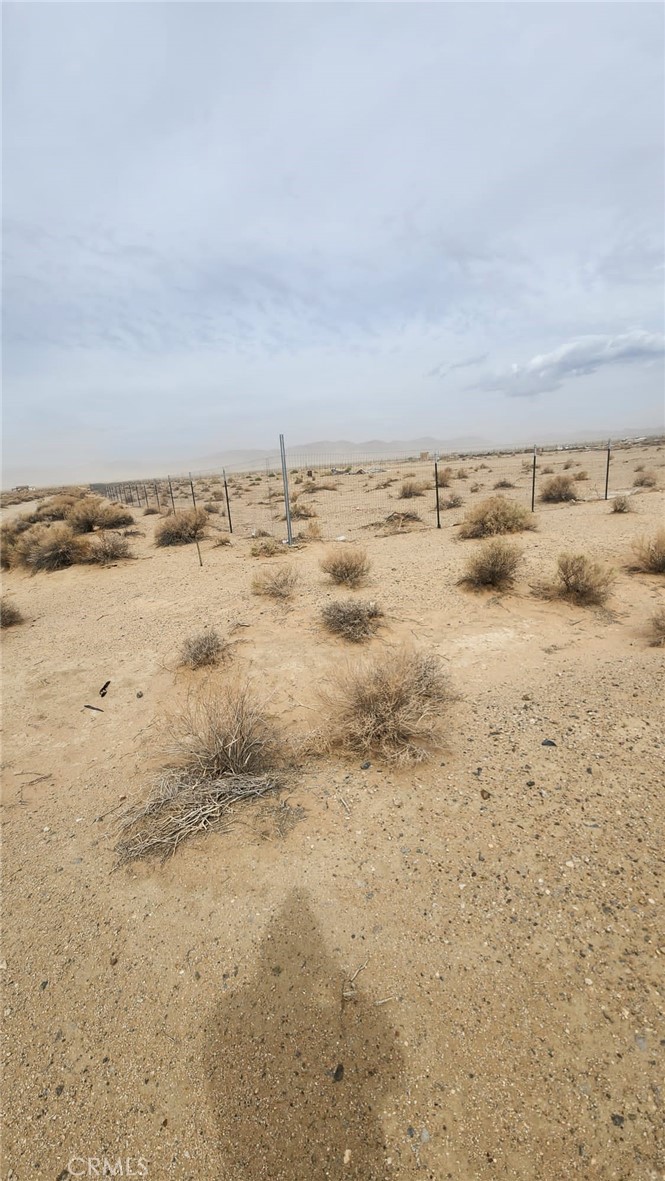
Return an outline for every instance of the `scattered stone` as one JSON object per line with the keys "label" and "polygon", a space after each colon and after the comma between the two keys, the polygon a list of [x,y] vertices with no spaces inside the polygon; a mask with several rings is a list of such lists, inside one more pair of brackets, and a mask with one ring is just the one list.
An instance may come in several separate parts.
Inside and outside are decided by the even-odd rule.
{"label": "scattered stone", "polygon": [[618,1127],[623,1127],[625,1121],[625,1117],[620,1114],[615,1113],[611,1115],[612,1124]]}
{"label": "scattered stone", "polygon": [[344,1067],[341,1063],[336,1066],[333,1076],[333,1081],[338,1082],[342,1080],[344,1075]]}
{"label": "scattered stone", "polygon": [[543,746],[552,747],[556,747],[556,742],[550,739],[546,739],[542,741],[541,745]]}
{"label": "scattered stone", "polygon": [[362,770],[366,770],[370,768],[371,766],[371,761],[367,761],[362,764],[361,763],[360,769]]}
{"label": "scattered stone", "polygon": [[143,692],[141,691],[137,691],[136,696],[139,699],[143,697]]}
{"label": "scattered stone", "polygon": [[485,800],[487,800],[491,798],[491,794],[488,790],[484,789],[481,789],[481,797]]}
{"label": "scattered stone", "polygon": [[430,1140],[430,1135],[427,1129],[424,1128],[421,1132],[420,1138],[422,1143],[428,1143]]}

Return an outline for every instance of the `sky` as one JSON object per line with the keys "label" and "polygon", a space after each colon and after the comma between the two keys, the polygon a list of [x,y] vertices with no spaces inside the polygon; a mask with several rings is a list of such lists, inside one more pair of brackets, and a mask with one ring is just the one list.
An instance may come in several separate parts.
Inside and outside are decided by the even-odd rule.
{"label": "sky", "polygon": [[573,437],[578,432],[664,427],[664,8],[652,3],[236,3],[99,3],[3,5],[3,171],[4,191],[3,350],[4,484],[118,477],[185,470],[232,448],[276,448],[280,431],[290,442],[482,438],[497,443]]}

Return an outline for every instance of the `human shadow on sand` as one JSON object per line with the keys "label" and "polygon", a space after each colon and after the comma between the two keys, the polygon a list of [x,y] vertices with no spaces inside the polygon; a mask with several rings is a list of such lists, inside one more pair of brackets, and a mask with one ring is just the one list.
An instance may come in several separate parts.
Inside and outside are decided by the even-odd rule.
{"label": "human shadow on sand", "polygon": [[304,892],[295,891],[271,922],[264,938],[251,982],[220,998],[217,1017],[207,1043],[209,1084],[220,1136],[219,1150],[225,1176],[240,1181],[382,1181],[389,1174],[381,1118],[384,1107],[399,1089],[404,1067],[398,1036],[376,999],[363,994],[360,975],[349,987],[349,977],[327,953],[323,937]]}

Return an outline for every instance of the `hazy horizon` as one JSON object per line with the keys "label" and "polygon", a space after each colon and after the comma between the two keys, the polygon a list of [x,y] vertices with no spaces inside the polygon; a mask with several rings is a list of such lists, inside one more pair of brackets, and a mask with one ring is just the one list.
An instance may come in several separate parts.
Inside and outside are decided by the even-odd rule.
{"label": "hazy horizon", "polygon": [[3,486],[137,475],[234,449],[275,449],[280,430],[289,441],[481,437],[496,445],[664,427],[664,12],[660,5],[273,4],[9,5],[3,8],[4,99]]}

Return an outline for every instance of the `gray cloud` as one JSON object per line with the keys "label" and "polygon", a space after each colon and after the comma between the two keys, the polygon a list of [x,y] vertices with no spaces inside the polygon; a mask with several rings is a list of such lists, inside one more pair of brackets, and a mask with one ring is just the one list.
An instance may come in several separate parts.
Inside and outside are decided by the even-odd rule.
{"label": "gray cloud", "polygon": [[605,367],[621,365],[651,365],[665,356],[665,334],[633,330],[613,337],[596,335],[581,337],[560,346],[549,353],[535,356],[522,365],[514,364],[508,370],[489,377],[480,383],[483,389],[500,391],[511,397],[528,397],[557,390],[566,380],[590,375]]}

